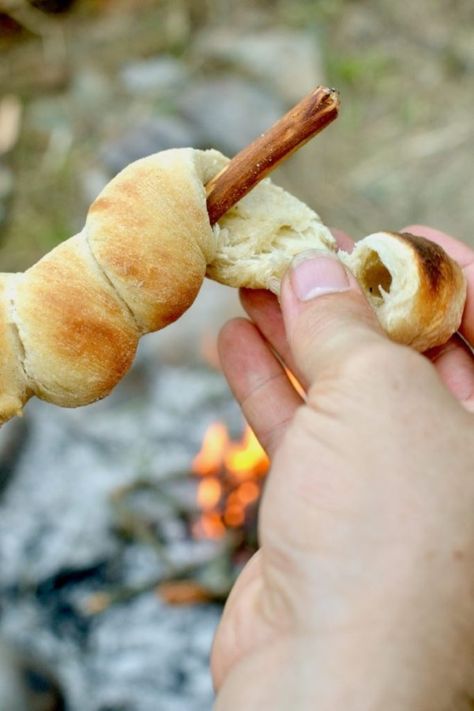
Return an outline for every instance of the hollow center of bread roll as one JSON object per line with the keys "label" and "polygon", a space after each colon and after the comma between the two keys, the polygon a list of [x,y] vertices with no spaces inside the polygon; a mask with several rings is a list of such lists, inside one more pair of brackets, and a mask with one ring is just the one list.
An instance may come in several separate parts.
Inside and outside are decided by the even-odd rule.
{"label": "hollow center of bread roll", "polygon": [[412,307],[419,286],[420,278],[410,245],[399,234],[379,232],[368,236],[356,243],[351,255],[339,250],[338,255],[341,260],[353,273],[358,280],[368,300],[373,307],[384,329],[393,335],[397,335],[404,325],[406,317]]}
{"label": "hollow center of bread roll", "polygon": [[387,268],[383,263],[378,253],[373,250],[366,251],[365,261],[361,267],[359,277],[362,288],[371,295],[375,303],[379,304],[383,303],[383,293],[389,294],[392,284],[392,276]]}

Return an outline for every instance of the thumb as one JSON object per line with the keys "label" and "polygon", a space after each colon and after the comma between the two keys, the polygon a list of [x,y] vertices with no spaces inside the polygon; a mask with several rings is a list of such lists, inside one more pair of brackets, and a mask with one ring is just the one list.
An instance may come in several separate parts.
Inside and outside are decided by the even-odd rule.
{"label": "thumb", "polygon": [[284,277],[281,292],[281,304],[287,336],[297,365],[310,384],[328,371],[337,372],[350,355],[376,344],[387,342],[376,317],[355,278],[334,255],[312,250],[297,255]]}

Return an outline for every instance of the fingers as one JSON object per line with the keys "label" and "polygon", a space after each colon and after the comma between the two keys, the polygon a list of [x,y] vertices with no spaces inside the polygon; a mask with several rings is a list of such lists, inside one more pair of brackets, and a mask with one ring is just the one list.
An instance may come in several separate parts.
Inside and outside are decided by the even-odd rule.
{"label": "fingers", "polygon": [[471,263],[474,259],[474,251],[466,244],[436,229],[422,225],[412,224],[402,229],[401,232],[406,232],[424,237],[435,243],[440,245],[447,253],[463,267]]}
{"label": "fingers", "polygon": [[[303,374],[299,370],[295,362],[287,340],[282,314],[277,297],[270,292],[261,290],[242,289],[240,296],[242,304],[248,315],[287,367],[293,373],[304,388],[308,385]],[[336,240],[338,247],[350,253],[354,244],[353,240],[344,232],[333,228],[332,233]]]}
{"label": "fingers", "polygon": [[335,239],[337,244],[338,248],[350,253],[354,246],[354,242],[348,234],[343,231],[336,228],[331,228],[331,232]]}
{"label": "fingers", "polygon": [[454,335],[445,345],[429,351],[425,354],[433,363],[441,379],[453,395],[470,411],[474,411],[474,362],[470,349],[458,335]]}
{"label": "fingers", "polygon": [[333,372],[352,354],[361,349],[368,349],[371,345],[389,343],[382,334],[376,317],[365,298],[356,280],[336,257],[315,252],[307,252],[296,257],[282,284],[281,303],[288,339],[298,368],[309,382],[313,382],[327,372]]}
{"label": "fingers", "polygon": [[283,368],[271,351],[256,327],[244,319],[234,319],[225,325],[220,334],[218,345],[223,370],[233,392],[241,407],[246,418],[262,445],[271,457],[291,419],[302,401],[289,382]]}
{"label": "fingers", "polygon": [[258,603],[257,599],[261,589],[262,569],[261,551],[259,549],[247,563],[237,579],[227,599],[221,620],[214,639],[211,655],[211,670],[215,689],[219,690],[229,670],[246,651],[247,647],[254,646],[257,642],[256,638],[257,630],[249,627],[253,618],[252,614]]}
{"label": "fingers", "polygon": [[474,346],[474,250],[469,247],[465,244],[435,229],[420,225],[408,225],[403,231],[422,236],[440,245],[452,258],[458,262],[463,269],[467,280],[467,297],[460,331],[470,344]]}
{"label": "fingers", "polygon": [[296,377],[305,388],[306,386],[303,375],[299,372],[290,349],[287,339],[282,315],[279,303],[277,297],[269,291],[259,290],[242,289],[240,295],[241,302],[246,312],[262,334],[287,367]]}
{"label": "fingers", "polygon": [[[307,386],[309,378],[314,378],[319,367],[317,354],[325,350],[330,354],[333,346],[341,355],[345,348],[355,348],[356,331],[360,332],[357,341],[364,347],[367,343],[367,330],[378,335],[379,329],[377,321],[351,275],[346,273],[348,282],[336,300],[339,304],[345,303],[343,310],[339,305],[334,311],[334,337],[331,345],[324,334],[326,327],[331,328],[332,309],[326,305],[331,301],[330,294],[319,294],[326,303],[324,309],[308,307],[308,302],[295,296],[291,278],[284,281],[291,286],[284,291],[288,297],[284,302],[284,310],[292,315],[286,317],[288,329],[293,321],[307,325],[298,327],[299,336],[295,339],[301,347],[296,349],[288,344],[284,321],[276,297],[265,291],[242,290],[241,298],[245,309],[272,347],[303,384]],[[470,353],[460,339],[454,339],[448,346],[428,354],[433,361],[442,379],[453,394],[467,405],[471,400],[472,362]],[[468,289],[468,298],[461,332],[470,342],[474,342],[474,295],[470,295],[474,287],[474,252],[467,246],[436,230],[420,226],[412,225],[405,230],[427,237],[439,244],[464,267],[470,282]],[[334,230],[339,246],[349,252],[353,243],[348,236]],[[302,316],[303,320],[292,318],[297,313]],[[346,350],[340,357],[346,358],[350,350]],[[302,349],[312,356],[301,356]],[[329,365],[330,356],[322,359]],[[324,311],[326,315],[317,317],[316,314]]]}

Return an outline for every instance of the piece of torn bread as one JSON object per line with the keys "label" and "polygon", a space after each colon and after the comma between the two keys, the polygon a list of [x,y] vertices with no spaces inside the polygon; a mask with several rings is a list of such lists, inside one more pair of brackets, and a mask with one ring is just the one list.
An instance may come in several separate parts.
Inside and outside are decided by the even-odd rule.
{"label": "piece of torn bread", "polygon": [[335,253],[337,248],[335,239],[316,213],[298,199],[266,179],[241,200],[219,220],[215,259],[207,266],[207,276],[228,286],[267,289],[278,294],[282,277],[293,257],[297,254],[310,249],[319,249]]}
{"label": "piece of torn bread", "polygon": [[380,232],[366,237],[356,244],[351,254],[339,251],[338,256],[353,273],[359,282],[385,331],[395,341],[408,345],[421,352],[446,342],[460,325],[466,297],[466,279],[459,265],[450,258],[440,246],[422,237],[406,233]]}
{"label": "piece of torn bread", "polygon": [[[51,251],[23,274],[0,274],[0,337],[2,342],[0,368],[0,423],[19,413],[32,395],[62,406],[76,407],[105,397],[129,369],[140,337],[174,322],[193,302],[206,275],[229,286],[272,289],[277,294],[282,276],[295,254],[313,248],[336,253],[336,241],[315,212],[266,178],[212,227],[206,209],[206,184],[229,163],[226,157],[213,150],[176,149],[159,153],[130,164],[106,186],[90,208],[83,230]],[[338,254],[359,278],[384,327],[391,337],[421,349],[444,342],[458,327],[466,292],[461,270],[440,249],[419,238],[407,239],[387,233],[382,242],[376,234],[358,244],[352,255]],[[376,252],[385,267],[371,267]]]}

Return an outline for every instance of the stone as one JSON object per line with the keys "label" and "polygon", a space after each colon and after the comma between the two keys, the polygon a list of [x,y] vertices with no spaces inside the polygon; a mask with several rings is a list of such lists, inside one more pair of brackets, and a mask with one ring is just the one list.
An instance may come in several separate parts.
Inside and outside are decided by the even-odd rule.
{"label": "stone", "polygon": [[196,54],[226,62],[258,80],[266,87],[276,92],[289,104],[295,103],[319,84],[325,84],[325,74],[317,36],[308,30],[275,29],[254,33],[245,33],[227,28],[222,28],[216,31],[205,31],[198,37],[195,48]]}
{"label": "stone", "polygon": [[189,121],[184,120],[178,116],[156,115],[151,115],[126,130],[119,136],[106,142],[99,151],[99,158],[110,174],[114,175],[131,162],[156,152],[172,148],[196,146],[200,143],[200,137]]}
{"label": "stone", "polygon": [[139,95],[146,94],[161,95],[169,92],[174,93],[180,90],[188,80],[188,71],[183,62],[171,56],[164,56],[154,57],[141,61],[131,62],[124,66],[120,73],[120,79],[124,87],[129,93]]}
{"label": "stone", "polygon": [[284,112],[285,106],[281,100],[256,84],[233,75],[225,75],[217,78],[200,81],[191,86],[186,93],[180,96],[177,103],[183,115],[194,126],[201,136],[201,144],[216,148],[229,155],[235,154],[273,124]]}

